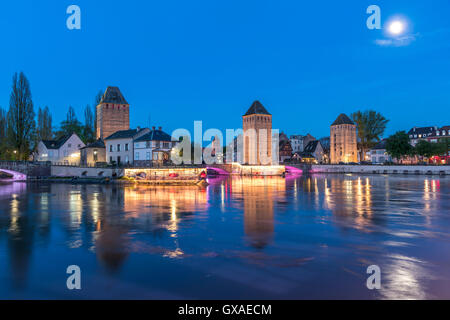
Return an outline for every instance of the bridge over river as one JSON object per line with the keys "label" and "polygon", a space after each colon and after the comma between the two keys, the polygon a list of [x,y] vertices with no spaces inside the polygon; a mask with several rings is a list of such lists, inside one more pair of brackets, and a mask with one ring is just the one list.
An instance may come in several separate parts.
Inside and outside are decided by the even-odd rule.
{"label": "bridge over river", "polygon": [[182,171],[188,169],[204,169],[211,173],[222,175],[227,175],[231,174],[238,175],[256,175],[254,176],[293,174],[299,174],[309,171],[310,166],[304,164],[290,165],[286,166],[282,165],[276,166],[245,166],[238,164],[224,164],[204,165],[182,166],[168,166],[143,168],[129,167],[120,168],[116,167],[90,167],[63,165],[56,165],[46,162],[8,161],[0,161],[0,172],[7,173],[11,180],[22,181],[35,178],[56,177],[102,178],[107,177],[119,177],[127,175],[127,171],[152,170],[152,172],[160,171],[161,175],[170,171]]}

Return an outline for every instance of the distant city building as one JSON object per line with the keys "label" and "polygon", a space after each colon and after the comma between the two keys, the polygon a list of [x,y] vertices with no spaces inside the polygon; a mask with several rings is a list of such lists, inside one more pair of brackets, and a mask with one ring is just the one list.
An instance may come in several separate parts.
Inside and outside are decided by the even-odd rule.
{"label": "distant city building", "polygon": [[118,131],[114,133],[105,139],[104,138],[106,149],[106,159],[109,163],[118,165],[125,164],[125,165],[134,163],[134,141],[144,135],[150,132],[150,129],[146,128],[142,129],[138,128],[134,129]]}
{"label": "distant city building", "polygon": [[251,106],[243,117],[244,145],[244,158],[243,160],[244,164],[269,165],[272,164],[272,116],[259,101],[255,101]]}
{"label": "distant city building", "polygon": [[302,162],[309,162],[322,163],[326,162],[326,157],[323,146],[319,140],[316,140],[309,142],[307,146],[304,148],[304,152],[300,155],[302,155]]}
{"label": "distant city building", "polygon": [[415,127],[410,130],[409,129],[408,136],[409,136],[411,145],[414,146],[421,140],[428,140],[428,138],[437,136],[437,127],[433,127],[431,126],[429,127]]}
{"label": "distant city building", "polygon": [[391,156],[387,153],[386,148],[387,141],[388,140],[384,139],[383,140],[379,142],[376,146],[371,149],[370,154],[370,161],[375,164],[382,164],[386,162],[392,162],[392,160]]}
{"label": "distant city building", "polygon": [[54,164],[79,165],[80,161],[80,149],[86,145],[82,141],[77,134],[73,133],[73,134],[64,136],[57,140],[43,140],[38,143],[37,152],[34,158],[38,161],[49,161]]}
{"label": "distant city building", "polygon": [[332,164],[357,162],[358,157],[357,154],[357,143],[356,126],[353,122],[347,115],[341,114],[335,121],[331,126],[330,135],[330,159]]}
{"label": "distant city building", "polygon": [[282,163],[286,161],[291,160],[293,152],[293,148],[292,148],[290,140],[285,133],[280,133],[279,136],[279,161]]}
{"label": "distant city building", "polygon": [[80,154],[81,158],[80,160],[80,164],[86,166],[94,166],[100,163],[106,163],[106,149],[105,144],[103,140],[100,139],[80,149]]}
{"label": "distant city building", "polygon": [[99,104],[96,108],[97,122],[97,130],[96,135],[97,139],[103,139],[118,131],[130,130],[129,111],[129,103],[126,101],[118,87],[113,87],[109,86],[106,90]]}
{"label": "distant city building", "polygon": [[430,142],[437,143],[443,139],[448,138],[450,138],[450,126],[445,126],[441,128],[434,127],[437,129],[434,131],[434,135],[428,136],[425,138]]}
{"label": "distant city building", "polygon": [[161,126],[157,130],[154,126],[151,131],[134,140],[134,166],[152,166],[157,164],[161,165],[170,160],[170,152],[177,142],[172,141],[172,137],[168,134],[163,131]]}
{"label": "distant city building", "polygon": [[300,153],[304,151],[304,147],[311,141],[313,141],[317,139],[308,133],[307,135],[291,135],[289,139],[294,153]]}

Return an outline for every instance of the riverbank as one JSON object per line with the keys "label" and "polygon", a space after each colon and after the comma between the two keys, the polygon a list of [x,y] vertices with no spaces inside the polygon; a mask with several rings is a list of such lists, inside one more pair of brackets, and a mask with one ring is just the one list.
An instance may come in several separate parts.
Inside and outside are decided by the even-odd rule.
{"label": "riverbank", "polygon": [[356,174],[396,174],[419,175],[450,175],[450,166],[431,166],[393,165],[389,166],[383,165],[312,165],[311,168],[310,173],[331,173],[335,174],[338,173],[345,174],[349,173]]}
{"label": "riverbank", "polygon": [[111,184],[132,185],[136,184],[145,185],[175,186],[206,186],[209,184],[204,180],[191,179],[187,180],[179,180],[175,179],[169,180],[140,180],[136,179],[124,178],[113,179],[105,177],[106,178],[87,177],[83,178],[77,177],[43,177],[39,178],[30,178],[25,182],[38,183],[60,183],[83,184]]}

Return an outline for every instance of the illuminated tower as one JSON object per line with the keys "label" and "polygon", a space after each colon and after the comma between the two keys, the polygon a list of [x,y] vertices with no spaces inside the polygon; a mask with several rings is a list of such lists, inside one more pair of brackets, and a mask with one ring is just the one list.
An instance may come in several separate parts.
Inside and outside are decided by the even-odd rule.
{"label": "illuminated tower", "polygon": [[259,101],[255,101],[243,117],[244,145],[244,157],[243,164],[268,165],[272,164],[272,116]]}
{"label": "illuminated tower", "polygon": [[331,126],[330,143],[330,153],[331,163],[336,164],[340,163],[344,163],[357,162],[357,143],[356,126],[352,120],[345,114],[341,114]]}
{"label": "illuminated tower", "polygon": [[99,104],[96,108],[97,122],[97,128],[96,135],[97,139],[104,139],[116,132],[130,129],[129,120],[129,105],[123,96],[118,87],[108,87],[105,92]]}

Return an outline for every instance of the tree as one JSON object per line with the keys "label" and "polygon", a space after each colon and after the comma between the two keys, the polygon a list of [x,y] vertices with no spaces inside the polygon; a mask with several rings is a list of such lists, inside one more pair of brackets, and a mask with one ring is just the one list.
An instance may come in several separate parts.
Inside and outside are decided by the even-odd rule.
{"label": "tree", "polygon": [[13,77],[12,89],[10,97],[10,103],[7,115],[7,139],[10,147],[13,148],[13,158],[16,160],[27,160],[30,156],[33,145],[35,130],[35,114],[33,109],[33,105],[31,92],[29,82],[25,75],[21,72],[18,76],[17,72]]}
{"label": "tree", "polygon": [[70,105],[66,118],[66,120],[62,121],[60,127],[60,131],[56,133],[56,138],[58,139],[66,135],[70,135],[74,133],[75,133],[80,137],[84,136],[83,135],[83,126],[80,121],[79,122],[77,118],[73,107],[71,106]]}
{"label": "tree", "polygon": [[372,110],[368,110],[363,112],[359,111],[355,112],[351,116],[357,127],[357,131],[359,143],[358,143],[361,154],[360,159],[364,159],[365,154],[366,150],[367,150],[374,146],[380,141],[383,134],[389,121],[383,116],[379,113]]}
{"label": "tree", "polygon": [[90,143],[95,141],[94,122],[94,116],[91,108],[88,104],[85,109],[84,115],[85,117],[85,122],[83,130],[83,138],[85,143]]}
{"label": "tree", "polygon": [[436,147],[437,144],[436,143],[432,143],[425,140],[420,140],[416,145],[414,150],[416,154],[423,157],[430,158],[434,156],[435,155]]}
{"label": "tree", "polygon": [[409,135],[404,131],[400,131],[395,134],[391,136],[387,140],[386,145],[386,149],[387,153],[398,160],[402,159],[404,157],[412,154],[414,148],[410,144]]}
{"label": "tree", "polygon": [[4,111],[1,107],[0,110],[0,159],[5,159],[7,154],[7,150],[6,149],[7,145],[6,141],[7,137],[7,119],[5,109]]}
{"label": "tree", "polygon": [[433,155],[436,156],[447,156],[448,154],[450,143],[450,139],[448,138],[443,138],[445,139],[441,139],[438,143],[434,143],[433,152],[434,150]]}
{"label": "tree", "polygon": [[37,133],[37,139],[38,141],[45,140],[51,140],[53,135],[52,132],[52,117],[49,109],[47,105],[44,109],[39,108],[38,112]]}

